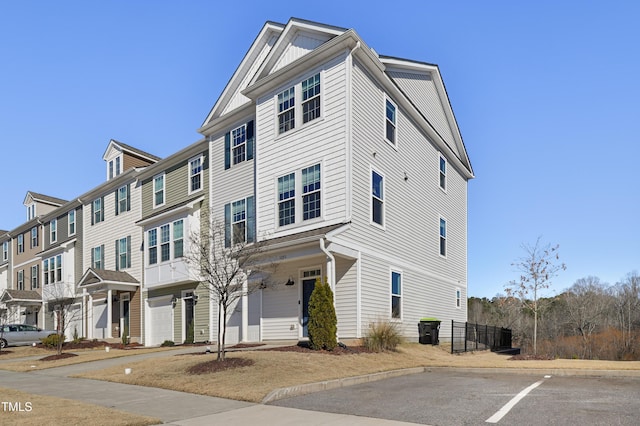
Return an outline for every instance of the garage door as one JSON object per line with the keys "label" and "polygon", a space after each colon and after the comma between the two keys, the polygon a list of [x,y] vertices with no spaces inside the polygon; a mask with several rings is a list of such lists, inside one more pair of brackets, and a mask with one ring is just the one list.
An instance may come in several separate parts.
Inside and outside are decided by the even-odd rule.
{"label": "garage door", "polygon": [[156,299],[148,299],[149,312],[148,321],[148,325],[149,335],[146,344],[148,346],[159,345],[166,340],[170,340],[173,341],[173,312],[171,298],[161,298]]}
{"label": "garage door", "polygon": [[83,337],[82,318],[82,309],[80,304],[76,304],[69,307],[67,313],[66,318],[67,324],[65,329],[65,333],[67,341],[73,340],[74,330],[76,330],[79,337]]}

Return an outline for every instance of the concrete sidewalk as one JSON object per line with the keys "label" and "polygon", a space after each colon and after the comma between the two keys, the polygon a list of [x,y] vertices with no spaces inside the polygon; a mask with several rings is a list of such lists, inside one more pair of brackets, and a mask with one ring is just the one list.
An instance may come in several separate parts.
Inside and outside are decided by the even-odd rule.
{"label": "concrete sidewalk", "polygon": [[[0,370],[0,385],[32,394],[45,395],[74,400],[115,409],[126,412],[158,418],[165,424],[190,426],[218,424],[237,425],[257,424],[272,425],[287,425],[291,424],[324,425],[330,424],[339,426],[400,425],[407,423],[371,418],[339,414],[316,412],[239,401],[156,388],[69,377],[76,374],[121,365],[123,369],[129,364],[140,361],[180,354],[204,351],[204,347],[196,346],[161,352],[133,355],[23,373]],[[291,342],[283,342],[279,345],[287,345]]]}

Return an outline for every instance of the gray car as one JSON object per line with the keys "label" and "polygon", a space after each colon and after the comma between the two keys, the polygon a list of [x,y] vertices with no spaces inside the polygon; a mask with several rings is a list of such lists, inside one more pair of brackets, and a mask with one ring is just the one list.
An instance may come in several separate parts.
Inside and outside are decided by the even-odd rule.
{"label": "gray car", "polygon": [[33,325],[19,324],[10,324],[6,325],[0,326],[0,347],[3,348],[10,346],[32,345],[34,343],[40,343],[40,339],[45,338],[53,334],[57,334],[57,332],[52,330],[43,330]]}

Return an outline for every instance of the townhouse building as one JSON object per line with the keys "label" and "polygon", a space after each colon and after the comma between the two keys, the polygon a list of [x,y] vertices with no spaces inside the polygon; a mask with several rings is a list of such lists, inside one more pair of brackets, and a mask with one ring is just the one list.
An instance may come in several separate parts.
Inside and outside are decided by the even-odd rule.
{"label": "townhouse building", "polygon": [[150,346],[165,342],[217,341],[218,308],[187,261],[191,239],[216,223],[224,227],[225,244],[267,242],[265,258],[277,260],[278,266],[270,281],[277,284],[242,296],[227,318],[227,343],[307,338],[308,302],[317,278],[327,280],[333,290],[340,339],[362,338],[373,322],[392,321],[408,338],[417,338],[419,318],[427,316],[443,319],[441,336],[450,336],[450,320],[467,321],[467,183],[475,177],[437,65],[378,54],[353,30],[293,18],[285,24],[266,22],[198,131],[204,138],[163,159],[112,139],[104,154],[106,181],[70,202],[33,193],[26,194],[27,222],[9,232],[0,231],[0,287],[4,286],[0,302],[6,316],[18,322],[55,327],[59,318],[45,314],[59,295],[72,300],[80,318],[66,328],[90,339],[128,339]]}
{"label": "townhouse building", "polygon": [[82,274],[77,283],[77,291],[82,292],[83,310],[86,321],[86,337],[96,339],[126,339],[135,342],[143,341],[142,293],[143,271],[142,235],[136,223],[140,219],[141,205],[141,189],[136,183],[139,170],[158,161],[158,157],[112,139],[103,157],[107,166],[106,182],[80,196],[83,228],[82,261]]}
{"label": "townhouse building", "polygon": [[5,313],[5,321],[9,323],[21,323],[39,326],[44,326],[46,314],[42,301],[41,252],[44,246],[42,217],[64,204],[65,200],[29,191],[23,203],[27,211],[27,221],[7,234],[3,243],[3,251],[2,258],[5,258],[5,248],[9,249],[7,259],[7,269],[8,283],[0,298],[0,303],[4,305]]}
{"label": "townhouse building", "polygon": [[77,291],[77,283],[83,272],[83,224],[82,203],[76,199],[64,204],[50,213],[40,218],[43,225],[43,248],[39,254],[41,275],[42,301],[46,314],[43,328],[63,332],[68,340],[72,340],[74,336],[87,336],[82,305],[82,300]]}
{"label": "townhouse building", "polygon": [[[242,299],[229,322],[229,340],[299,339],[307,337],[308,303],[316,278],[327,278],[334,292],[339,338],[361,338],[373,321],[395,321],[406,336],[417,336],[418,319],[425,316],[466,321],[467,255],[467,183],[474,175],[437,65],[378,55],[354,31],[292,18],[287,24],[266,23],[199,130],[211,143],[211,216],[243,226],[226,227],[269,242],[272,257],[280,260],[276,281],[286,283]],[[449,324],[443,323],[445,337]]]}
{"label": "townhouse building", "polygon": [[145,345],[158,345],[167,340],[175,343],[212,341],[210,297],[206,288],[199,284],[185,258],[192,235],[200,232],[201,223],[208,223],[210,185],[209,172],[209,152],[208,141],[201,140],[141,171],[137,177],[141,193],[141,218],[136,222],[144,240],[144,281],[143,292],[145,323]]}

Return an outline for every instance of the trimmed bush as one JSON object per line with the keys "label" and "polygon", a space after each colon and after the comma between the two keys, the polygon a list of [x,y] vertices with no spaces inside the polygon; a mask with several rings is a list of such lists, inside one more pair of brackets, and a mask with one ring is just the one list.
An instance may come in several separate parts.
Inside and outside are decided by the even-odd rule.
{"label": "trimmed bush", "polygon": [[[42,344],[46,347],[48,348],[57,349],[59,344],[59,343],[63,343],[65,339],[65,335],[51,334],[45,338],[41,339]],[[62,340],[62,342],[59,341]]]}
{"label": "trimmed bush", "polygon": [[371,324],[367,333],[363,340],[363,345],[368,349],[376,352],[391,351],[395,351],[398,345],[400,345],[404,340],[398,328],[397,323],[390,322],[376,322]]}
{"label": "trimmed bush", "polygon": [[165,340],[161,345],[161,347],[171,347],[175,346],[175,343],[173,341],[169,340]]}
{"label": "trimmed bush", "polygon": [[324,283],[317,279],[312,293],[309,300],[309,315],[308,330],[310,347],[315,350],[323,349],[328,350],[333,350],[337,345],[337,319],[333,302],[333,293],[325,277]]}

